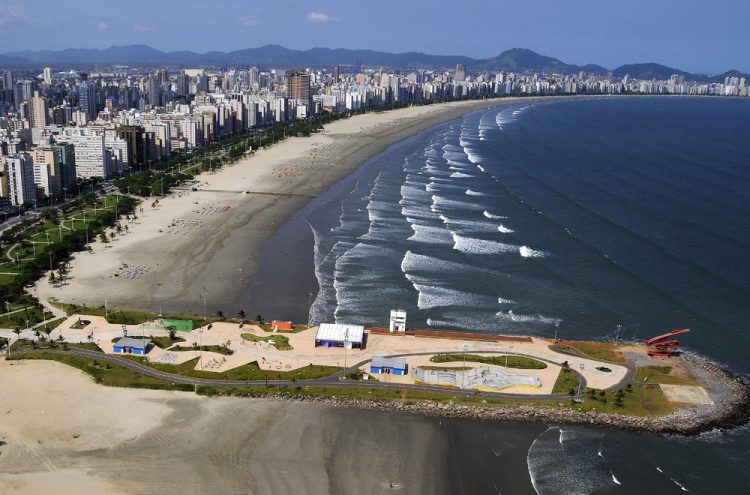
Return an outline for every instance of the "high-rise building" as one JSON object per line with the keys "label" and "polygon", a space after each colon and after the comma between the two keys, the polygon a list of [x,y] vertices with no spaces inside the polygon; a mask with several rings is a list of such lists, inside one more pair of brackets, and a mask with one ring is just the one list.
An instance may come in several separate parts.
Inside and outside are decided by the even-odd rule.
{"label": "high-rise building", "polygon": [[6,159],[6,168],[8,176],[8,185],[10,200],[12,205],[17,206],[33,203],[36,198],[36,188],[34,182],[34,173],[33,160],[28,154],[22,153],[17,153],[11,158]]}
{"label": "high-rise building", "polygon": [[[62,175],[60,163],[60,158],[57,152],[52,147],[48,141],[32,149],[31,154],[34,166],[35,183],[39,186],[44,188],[46,196],[58,196],[62,194]],[[37,165],[44,165],[46,168],[43,172]]]}
{"label": "high-rise building", "polygon": [[148,91],[148,101],[152,108],[155,107],[161,106],[161,100],[162,90],[160,76],[156,75],[153,76],[148,79],[147,93]]}
{"label": "high-rise building", "polygon": [[76,186],[76,176],[75,146],[71,143],[54,143],[50,146],[56,153],[58,162],[60,166],[61,186],[63,190],[73,191]]}
{"label": "high-rise building", "polygon": [[74,145],[76,174],[77,176],[85,179],[95,177],[103,178],[105,180],[110,179],[114,174],[111,161],[111,153],[107,151],[105,144],[105,138],[104,134],[80,129],[66,129],[64,133],[57,138],[58,142],[70,143]]}
{"label": "high-rise building", "polygon": [[45,67],[43,71],[43,79],[45,84],[50,85],[52,84],[52,75],[51,68],[49,67]]}
{"label": "high-rise building", "polygon": [[39,92],[35,90],[34,94],[30,100],[30,123],[32,128],[45,128],[48,122],[48,111],[47,102],[45,98],[41,96]]}
{"label": "high-rise building", "polygon": [[304,105],[309,109],[311,106],[312,98],[310,80],[310,74],[298,69],[293,69],[286,72],[285,77],[287,98],[297,101],[297,105]]}
{"label": "high-rise building", "polygon": [[78,104],[79,111],[83,112],[89,119],[93,120],[97,118],[95,83],[85,80],[84,80],[77,86],[79,99]]}
{"label": "high-rise building", "polygon": [[4,70],[2,74],[2,81],[1,79],[3,89],[9,90],[13,90],[15,86],[14,85],[14,76],[12,71],[8,70]]}
{"label": "high-rise building", "polygon": [[454,74],[454,78],[453,78],[455,82],[461,82],[465,81],[466,77],[466,65],[464,64],[457,64],[456,67]]}

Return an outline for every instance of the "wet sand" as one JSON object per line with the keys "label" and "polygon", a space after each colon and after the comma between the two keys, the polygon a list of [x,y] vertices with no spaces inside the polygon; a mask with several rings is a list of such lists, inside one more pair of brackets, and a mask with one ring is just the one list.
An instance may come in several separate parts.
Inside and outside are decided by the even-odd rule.
{"label": "wet sand", "polygon": [[0,458],[0,493],[7,495],[49,493],[66,494],[250,494],[281,493],[335,494],[423,493],[436,494],[471,493],[533,493],[525,464],[525,452],[542,427],[529,425],[452,421],[401,414],[335,408],[314,404],[241,398],[207,398],[188,393],[110,388],[94,384],[87,375],[57,362],[7,362],[0,362],[0,385],[3,389]]}

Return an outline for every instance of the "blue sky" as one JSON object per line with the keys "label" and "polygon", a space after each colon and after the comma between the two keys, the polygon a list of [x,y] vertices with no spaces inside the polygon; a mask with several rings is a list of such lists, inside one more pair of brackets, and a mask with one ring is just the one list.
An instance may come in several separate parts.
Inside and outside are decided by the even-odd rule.
{"label": "blue sky", "polygon": [[0,0],[0,53],[29,49],[102,48],[112,45],[144,43],[162,50],[228,51],[274,43],[299,50],[318,46],[334,48],[366,48],[393,52],[416,51],[437,54],[461,54],[479,58],[492,56],[512,47],[528,48],[573,64],[597,63],[610,68],[633,62],[656,62],[691,71],[717,73],[732,68],[750,72],[748,37],[750,22],[750,0],[630,0],[621,2],[545,0],[526,1],[396,0],[359,1],[269,0],[264,2],[219,0],[132,0],[122,1],[88,0]]}

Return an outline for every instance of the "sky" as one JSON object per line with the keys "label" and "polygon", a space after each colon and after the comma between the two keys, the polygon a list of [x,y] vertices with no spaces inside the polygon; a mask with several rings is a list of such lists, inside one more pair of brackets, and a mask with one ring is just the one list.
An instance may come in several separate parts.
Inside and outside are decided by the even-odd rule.
{"label": "sky", "polygon": [[95,48],[142,43],[161,50],[228,51],[274,43],[297,50],[315,47],[370,49],[392,52],[418,51],[433,54],[465,55],[485,59],[514,47],[530,49],[575,64],[596,63],[611,69],[626,63],[654,62],[689,71],[716,74],[732,68],[750,73],[749,27],[750,23],[750,0],[630,0],[623,2],[540,0],[529,2],[514,0],[414,0],[268,0],[261,2],[244,0],[134,0],[122,1],[90,0],[0,0],[0,53],[38,49]]}

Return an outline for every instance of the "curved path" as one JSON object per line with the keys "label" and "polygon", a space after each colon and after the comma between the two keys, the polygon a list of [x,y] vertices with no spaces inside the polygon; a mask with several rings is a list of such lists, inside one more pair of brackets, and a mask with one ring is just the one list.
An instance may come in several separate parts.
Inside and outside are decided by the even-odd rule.
{"label": "curved path", "polygon": [[[231,387],[266,386],[272,385],[285,386],[298,386],[305,385],[324,386],[380,388],[392,388],[400,390],[408,390],[467,396],[477,396],[521,400],[569,400],[568,394],[533,395],[529,394],[515,394],[499,392],[485,392],[474,390],[451,388],[418,384],[404,384],[375,381],[362,381],[340,380],[344,373],[358,368],[368,363],[371,359],[365,360],[327,377],[317,379],[295,380],[230,380],[198,378],[165,372],[126,358],[70,346],[69,350],[42,349],[32,350],[16,350],[12,355],[22,355],[28,352],[59,355],[73,355],[117,364],[145,375],[170,382],[202,386]],[[571,370],[578,375],[584,389],[586,385],[585,379],[577,371]],[[401,354],[393,357],[433,354],[434,353],[415,353],[413,354]]]}

